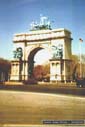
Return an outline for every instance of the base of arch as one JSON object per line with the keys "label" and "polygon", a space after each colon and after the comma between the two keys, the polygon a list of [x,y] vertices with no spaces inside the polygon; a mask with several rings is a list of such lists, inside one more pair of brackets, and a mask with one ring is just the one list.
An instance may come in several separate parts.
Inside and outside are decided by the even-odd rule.
{"label": "base of arch", "polygon": [[[61,82],[65,81],[63,82],[67,81],[71,81],[72,77],[71,79],[71,73],[70,69],[71,71],[70,66],[71,60],[67,60],[63,59],[62,60],[58,59],[50,59],[50,81],[53,82],[61,81]],[[27,70],[27,66],[24,67],[24,65],[21,70],[21,68],[20,61],[18,60],[14,61],[12,61],[11,64],[11,70],[10,81],[23,81],[28,80],[28,76],[29,77],[27,73],[26,75]]]}

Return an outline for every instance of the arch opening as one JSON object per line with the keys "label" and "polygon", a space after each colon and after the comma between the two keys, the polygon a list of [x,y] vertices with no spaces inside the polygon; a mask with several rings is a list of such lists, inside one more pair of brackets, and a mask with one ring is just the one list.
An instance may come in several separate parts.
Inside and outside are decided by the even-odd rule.
{"label": "arch opening", "polygon": [[[49,65],[50,54],[47,50],[41,47],[39,47],[34,49],[30,52],[30,53],[28,57],[28,71],[27,69],[28,73],[28,78],[34,78],[34,72],[33,74],[34,68],[34,67],[39,66],[43,66],[43,65],[48,63]],[[47,61],[48,61],[48,62],[47,63]],[[50,71],[50,70],[49,69],[49,71]]]}

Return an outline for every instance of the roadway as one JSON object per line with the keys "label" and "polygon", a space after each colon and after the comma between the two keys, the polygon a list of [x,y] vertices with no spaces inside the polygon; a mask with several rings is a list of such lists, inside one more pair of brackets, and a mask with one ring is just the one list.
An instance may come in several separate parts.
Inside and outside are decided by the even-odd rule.
{"label": "roadway", "polygon": [[85,98],[80,96],[81,97],[77,96],[71,95],[73,96],[67,95],[55,94],[51,93],[51,94],[35,92],[18,91],[2,90],[0,90],[0,122],[2,125],[9,124],[34,124],[39,125],[43,124],[43,120],[85,120]]}
{"label": "roadway", "polygon": [[39,84],[35,85],[24,85],[20,84],[22,85],[18,84],[14,84],[10,85],[12,84],[2,85],[0,83],[0,90],[6,90],[21,91],[34,92],[49,93],[62,94],[80,96],[85,96],[85,87],[83,88],[79,88],[75,85],[71,85],[71,84],[72,83],[68,84],[69,83],[65,84],[61,83],[63,84],[41,84],[37,85]]}

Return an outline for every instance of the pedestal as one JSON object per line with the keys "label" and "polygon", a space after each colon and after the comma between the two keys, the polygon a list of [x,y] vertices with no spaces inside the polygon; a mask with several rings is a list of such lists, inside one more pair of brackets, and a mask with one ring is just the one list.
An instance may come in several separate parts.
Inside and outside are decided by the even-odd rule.
{"label": "pedestal", "polygon": [[51,59],[50,62],[50,81],[59,81],[63,80],[62,77],[62,66],[61,68],[62,64],[61,66],[61,60],[53,59]]}
{"label": "pedestal", "polygon": [[20,79],[20,64],[19,60],[15,60],[17,61],[11,61],[11,69],[10,80],[13,81],[19,81]]}

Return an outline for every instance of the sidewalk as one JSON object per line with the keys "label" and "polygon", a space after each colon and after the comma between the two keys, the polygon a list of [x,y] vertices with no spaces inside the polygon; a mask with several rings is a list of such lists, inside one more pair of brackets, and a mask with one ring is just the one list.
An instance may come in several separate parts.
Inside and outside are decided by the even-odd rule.
{"label": "sidewalk", "polygon": [[23,85],[23,83],[21,82],[9,81],[4,83],[6,85]]}
{"label": "sidewalk", "polygon": [[76,82],[38,82],[39,85],[50,85],[63,86],[61,87],[66,86],[67,87],[72,86],[76,86]]}
{"label": "sidewalk", "polygon": [[[76,87],[76,82],[38,82],[37,86],[38,85],[43,85],[41,86],[45,85],[48,86],[49,85],[54,85],[55,86],[66,87],[64,86],[69,87]],[[26,85],[22,83],[24,82],[12,81],[8,81],[6,82],[0,83],[0,84],[9,85]],[[33,84],[29,84],[27,85],[31,85]],[[35,85],[36,85],[36,84],[35,83]]]}

